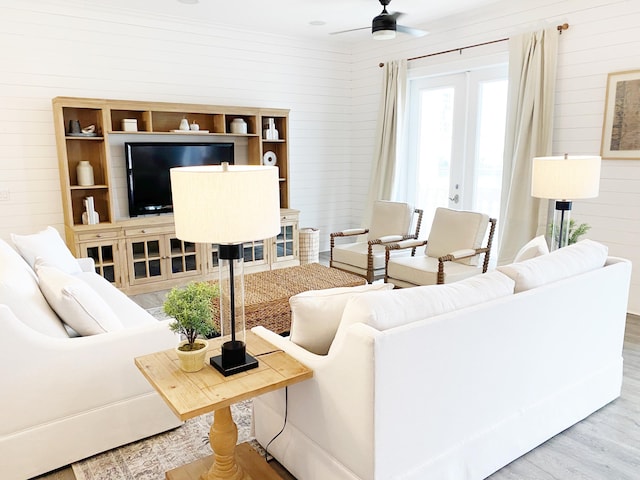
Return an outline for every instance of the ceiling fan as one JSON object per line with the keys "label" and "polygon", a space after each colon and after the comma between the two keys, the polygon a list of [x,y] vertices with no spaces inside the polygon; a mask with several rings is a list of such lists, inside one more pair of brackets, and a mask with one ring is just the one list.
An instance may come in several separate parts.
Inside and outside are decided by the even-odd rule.
{"label": "ceiling fan", "polygon": [[394,39],[397,32],[405,33],[418,38],[425,35],[429,32],[397,24],[397,19],[405,13],[397,12],[389,13],[386,8],[392,0],[378,0],[383,7],[382,11],[377,17],[373,18],[371,27],[364,27],[329,33],[333,35],[368,29],[371,28],[374,39],[381,40]]}

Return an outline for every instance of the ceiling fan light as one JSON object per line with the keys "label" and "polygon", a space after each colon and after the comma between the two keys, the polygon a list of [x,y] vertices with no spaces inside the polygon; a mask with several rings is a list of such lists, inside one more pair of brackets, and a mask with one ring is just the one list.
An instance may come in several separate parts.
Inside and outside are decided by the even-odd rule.
{"label": "ceiling fan light", "polygon": [[384,12],[373,19],[372,26],[372,33],[374,38],[380,40],[393,39],[396,35],[396,20],[394,16]]}
{"label": "ceiling fan light", "polygon": [[377,40],[385,40],[392,39],[396,37],[396,31],[394,30],[376,30],[378,31],[373,31],[373,38]]}

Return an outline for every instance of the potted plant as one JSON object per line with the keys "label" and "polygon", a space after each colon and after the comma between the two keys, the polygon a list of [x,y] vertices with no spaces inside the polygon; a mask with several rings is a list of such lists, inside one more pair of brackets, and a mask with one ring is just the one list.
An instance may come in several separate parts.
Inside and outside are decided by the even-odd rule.
{"label": "potted plant", "polygon": [[[582,237],[586,232],[590,230],[591,226],[586,223],[577,224],[574,219],[570,219],[569,223],[568,240],[568,245],[571,245],[579,241],[580,237]],[[552,236],[553,228],[553,224],[548,225],[549,236]],[[558,242],[558,236],[552,239],[555,244],[559,243]]]}
{"label": "potted plant", "polygon": [[206,339],[216,335],[217,329],[214,320],[215,313],[217,309],[216,301],[220,295],[218,285],[207,282],[192,282],[183,288],[173,288],[168,294],[163,306],[165,313],[175,319],[169,326],[172,331],[180,334],[184,338],[176,348],[181,368],[187,372],[195,372],[203,368],[208,344]]}

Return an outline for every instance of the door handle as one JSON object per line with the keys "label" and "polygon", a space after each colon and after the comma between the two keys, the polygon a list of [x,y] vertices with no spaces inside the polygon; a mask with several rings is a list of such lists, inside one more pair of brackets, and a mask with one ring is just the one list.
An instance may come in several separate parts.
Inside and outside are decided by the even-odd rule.
{"label": "door handle", "polygon": [[455,194],[453,198],[449,197],[449,200],[452,201],[452,202],[457,204],[459,201],[459,194]]}

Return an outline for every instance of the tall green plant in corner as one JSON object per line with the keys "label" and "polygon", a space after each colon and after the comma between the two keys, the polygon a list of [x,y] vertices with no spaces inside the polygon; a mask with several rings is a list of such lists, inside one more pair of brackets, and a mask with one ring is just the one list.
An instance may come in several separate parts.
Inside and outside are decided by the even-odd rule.
{"label": "tall green plant in corner", "polygon": [[217,333],[217,328],[214,322],[214,316],[217,309],[215,304],[220,295],[218,285],[207,282],[192,282],[184,288],[173,288],[168,294],[163,306],[165,313],[175,319],[169,326],[171,330],[184,336],[186,340],[185,344],[179,348],[184,351],[191,351],[203,348],[207,343],[195,343],[198,336],[207,337]]}

